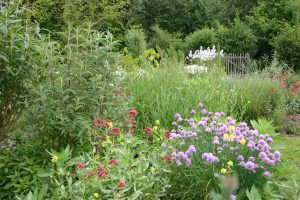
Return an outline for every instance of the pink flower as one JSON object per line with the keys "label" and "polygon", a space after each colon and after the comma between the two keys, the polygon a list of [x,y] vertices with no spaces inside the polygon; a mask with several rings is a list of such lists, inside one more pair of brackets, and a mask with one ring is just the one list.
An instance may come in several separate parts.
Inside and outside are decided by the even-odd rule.
{"label": "pink flower", "polygon": [[136,110],[130,110],[128,113],[129,116],[132,117],[136,117],[138,113]]}

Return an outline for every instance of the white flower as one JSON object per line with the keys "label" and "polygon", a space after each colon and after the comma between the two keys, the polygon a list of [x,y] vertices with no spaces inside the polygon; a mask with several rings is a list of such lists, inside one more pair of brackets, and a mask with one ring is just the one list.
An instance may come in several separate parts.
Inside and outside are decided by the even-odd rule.
{"label": "white flower", "polygon": [[203,72],[207,72],[207,67],[203,65],[202,66],[196,65],[188,65],[183,68],[190,74],[194,74]]}

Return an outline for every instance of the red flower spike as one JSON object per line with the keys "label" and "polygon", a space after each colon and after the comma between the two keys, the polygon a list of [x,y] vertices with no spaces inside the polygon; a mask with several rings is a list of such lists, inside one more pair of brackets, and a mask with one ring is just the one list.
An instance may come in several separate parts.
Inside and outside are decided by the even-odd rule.
{"label": "red flower spike", "polygon": [[153,135],[152,134],[152,129],[148,127],[144,129],[146,130],[145,131],[148,135],[149,136]]}
{"label": "red flower spike", "polygon": [[109,164],[117,166],[119,165],[118,161],[114,160],[110,160]]}
{"label": "red flower spike", "polygon": [[167,130],[165,132],[165,136],[168,137],[170,136],[171,132]]}
{"label": "red flower spike", "polygon": [[101,123],[101,119],[99,118],[95,118],[97,119],[92,120],[92,123],[97,124]]}
{"label": "red flower spike", "polygon": [[86,167],[86,165],[84,164],[79,163],[77,164],[76,165],[76,170],[79,170]]}
{"label": "red flower spike", "polygon": [[135,130],[134,129],[130,129],[129,133],[130,131],[130,134],[134,134]]}

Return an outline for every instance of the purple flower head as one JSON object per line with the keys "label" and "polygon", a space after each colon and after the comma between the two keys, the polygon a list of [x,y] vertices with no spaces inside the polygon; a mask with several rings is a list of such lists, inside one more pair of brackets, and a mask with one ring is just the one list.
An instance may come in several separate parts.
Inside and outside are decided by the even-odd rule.
{"label": "purple flower head", "polygon": [[194,121],[193,117],[192,119],[191,117],[189,120],[190,123],[193,123]]}
{"label": "purple flower head", "polygon": [[216,112],[215,115],[216,119],[217,118],[221,117],[220,113]]}
{"label": "purple flower head", "polygon": [[181,118],[181,116],[178,112],[176,115],[175,113],[175,117],[176,119]]}
{"label": "purple flower head", "polygon": [[269,136],[266,140],[266,141],[268,144],[274,141],[273,140],[271,137],[270,138]]}
{"label": "purple flower head", "polygon": [[208,127],[205,129],[206,132],[211,133],[212,131],[212,129]]}
{"label": "purple flower head", "polygon": [[263,146],[264,144],[265,146],[265,141],[262,139],[261,138],[258,142],[258,144]]}
{"label": "purple flower head", "polygon": [[249,157],[249,159],[248,160],[252,162],[255,162],[255,158],[253,157]]}
{"label": "purple flower head", "polygon": [[242,160],[239,164],[242,166],[245,166],[245,162],[243,161]]}
{"label": "purple flower head", "polygon": [[274,157],[276,158],[280,158],[281,156],[280,152],[277,150],[274,152]]}
{"label": "purple flower head", "polygon": [[172,122],[172,126],[177,126],[177,123],[176,122]]}
{"label": "purple flower head", "polygon": [[231,117],[227,117],[226,119],[227,121],[231,121],[233,119]]}
{"label": "purple flower head", "polygon": [[181,158],[182,159],[186,159],[187,157],[187,155],[181,151],[179,153],[178,151],[177,157]]}
{"label": "purple flower head", "polygon": [[192,114],[196,114],[196,110],[192,110],[191,113]]}
{"label": "purple flower head", "polygon": [[229,200],[236,200],[236,196],[231,194],[229,197]]}
{"label": "purple flower head", "polygon": [[219,140],[213,140],[213,144],[215,145],[219,145],[220,144]]}
{"label": "purple flower head", "polygon": [[196,150],[194,146],[192,145],[190,145],[190,146],[186,152],[187,157],[188,156],[191,156],[195,151],[196,153]]}
{"label": "purple flower head", "polygon": [[215,159],[213,155],[212,154],[208,154],[206,160],[209,164],[212,164],[213,163]]}
{"label": "purple flower head", "polygon": [[247,125],[247,123],[243,122],[241,122],[240,125],[240,127],[246,127]]}
{"label": "purple flower head", "polygon": [[191,161],[188,157],[187,159],[186,157],[185,162],[186,167],[189,167],[191,165]]}
{"label": "purple flower head", "polygon": [[260,159],[262,159],[267,156],[265,152],[260,152],[258,155]]}
{"label": "purple flower head", "polygon": [[217,121],[218,119],[217,115],[216,117],[215,115],[213,118],[214,121]]}
{"label": "purple flower head", "polygon": [[164,144],[163,142],[161,146],[165,148],[166,146],[165,142]]}
{"label": "purple flower head", "polygon": [[206,160],[206,159],[208,155],[208,153],[203,153],[202,156],[202,160]]}
{"label": "purple flower head", "polygon": [[270,177],[270,172],[266,171],[263,173],[264,178],[265,177]]}
{"label": "purple flower head", "polygon": [[204,115],[205,113],[206,115],[208,111],[205,109],[204,109],[200,112]]}
{"label": "purple flower head", "polygon": [[275,162],[272,160],[270,160],[269,163],[266,164],[270,164],[268,165],[273,166],[275,165]]}
{"label": "purple flower head", "polygon": [[177,166],[181,166],[182,164],[183,163],[179,160],[176,160],[176,164]]}
{"label": "purple flower head", "polygon": [[237,158],[238,161],[244,161],[244,157],[241,155],[240,154]]}
{"label": "purple flower head", "polygon": [[213,112],[208,112],[208,115],[211,116],[213,115]]}
{"label": "purple flower head", "polygon": [[267,163],[265,164],[269,164],[270,160],[268,157],[264,157],[263,159],[262,157],[262,162]]}
{"label": "purple flower head", "polygon": [[180,146],[186,145],[185,144],[185,142],[183,140],[181,143],[180,141]]}
{"label": "purple flower head", "polygon": [[225,113],[224,112],[220,112],[220,115],[221,117],[225,115]]}
{"label": "purple flower head", "polygon": [[178,118],[177,121],[180,122],[184,119],[181,118]]}
{"label": "purple flower head", "polygon": [[205,106],[201,103],[199,103],[198,106],[199,108],[203,108]]}
{"label": "purple flower head", "polygon": [[249,170],[251,170],[255,169],[255,164],[253,162],[249,161],[247,162],[246,162],[244,167]]}

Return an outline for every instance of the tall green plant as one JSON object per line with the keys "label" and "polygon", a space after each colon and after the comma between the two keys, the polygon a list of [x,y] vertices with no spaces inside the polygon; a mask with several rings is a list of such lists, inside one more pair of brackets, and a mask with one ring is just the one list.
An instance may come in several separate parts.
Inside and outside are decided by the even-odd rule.
{"label": "tall green plant", "polygon": [[9,4],[4,8],[4,12],[0,14],[0,142],[4,139],[7,134],[12,130],[19,117],[24,106],[23,103],[27,100],[28,90],[27,85],[37,77],[32,76],[32,70],[37,67],[40,59],[38,49],[41,44],[42,40],[39,34],[39,28],[31,25],[23,19],[26,14],[26,10],[18,5]]}
{"label": "tall green plant", "polygon": [[131,53],[134,57],[138,57],[143,54],[146,50],[147,46],[145,32],[141,29],[133,28],[135,29],[132,29],[128,30],[125,36],[125,40],[129,53]]}

